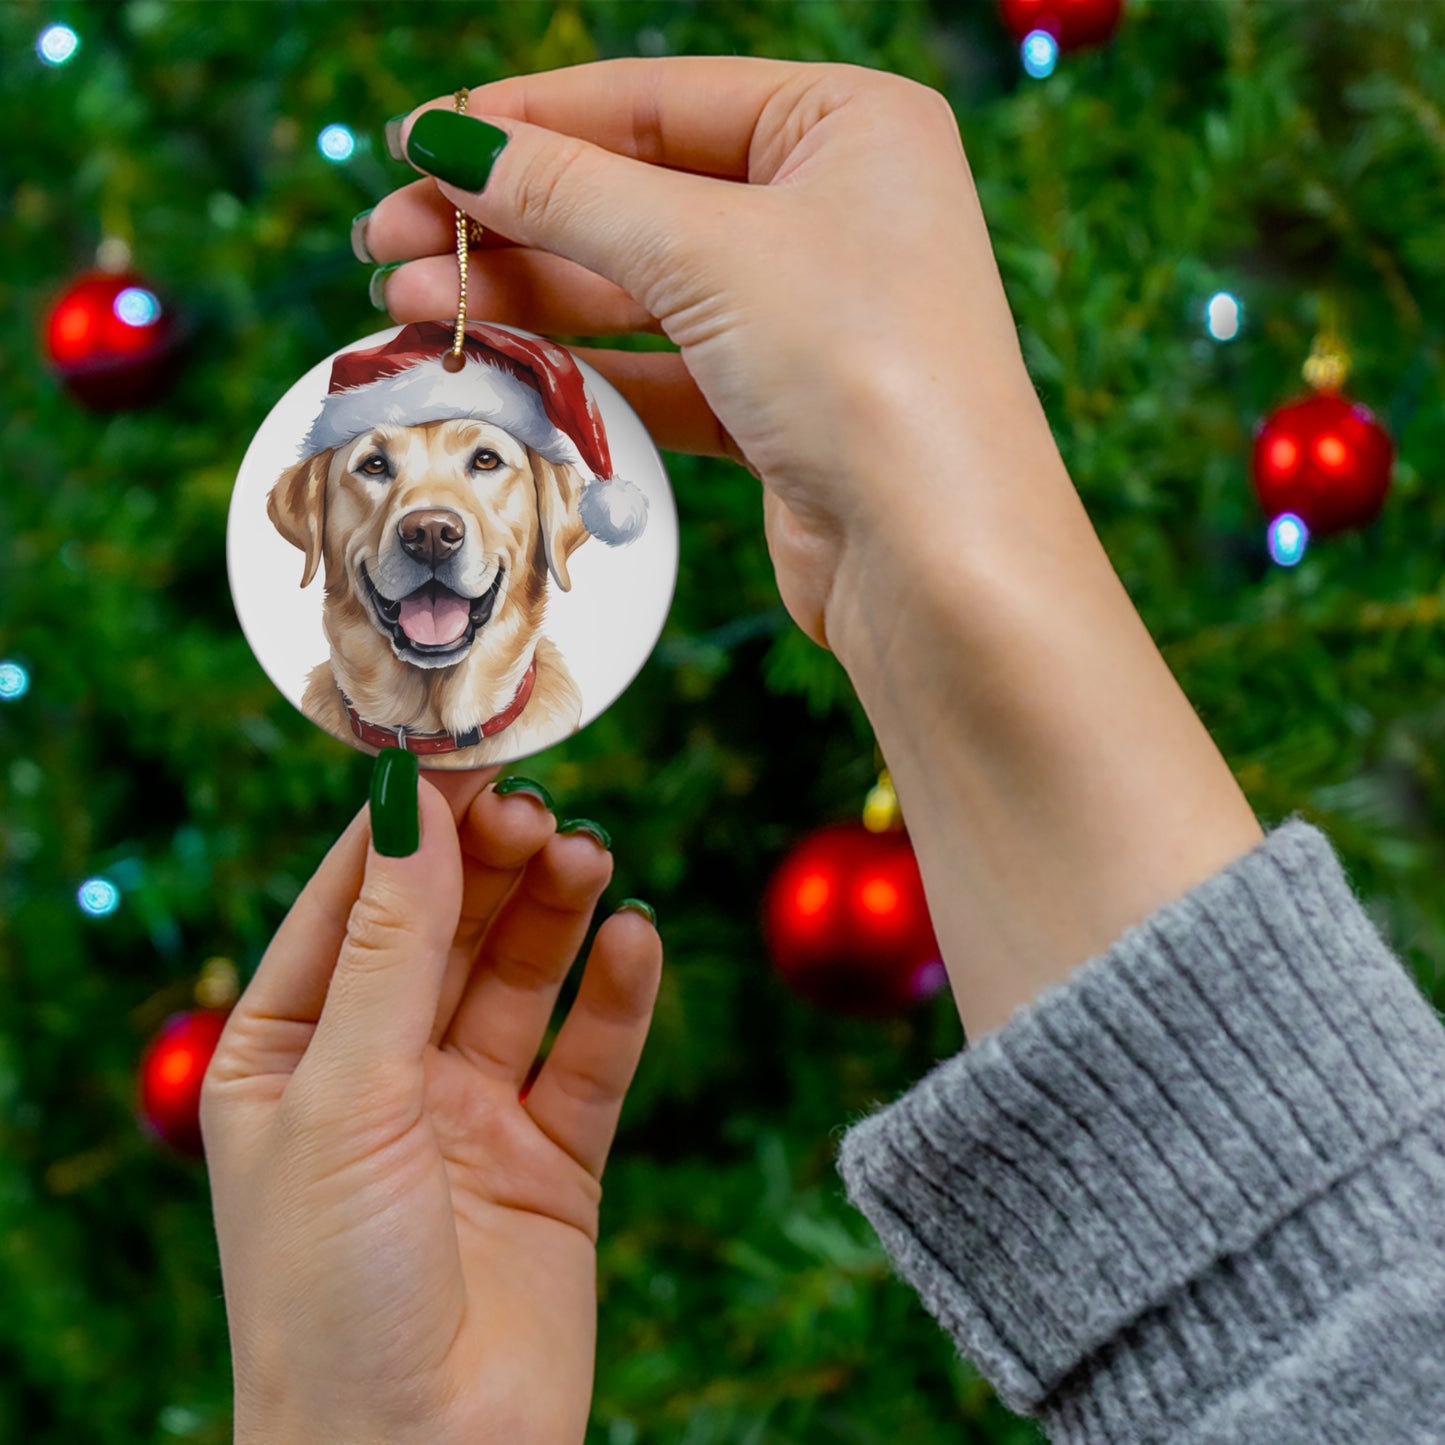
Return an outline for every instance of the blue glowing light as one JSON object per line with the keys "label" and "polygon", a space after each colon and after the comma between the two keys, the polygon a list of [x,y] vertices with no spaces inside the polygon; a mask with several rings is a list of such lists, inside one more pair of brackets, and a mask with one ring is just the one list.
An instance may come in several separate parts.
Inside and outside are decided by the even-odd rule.
{"label": "blue glowing light", "polygon": [[342,163],[352,157],[356,147],[355,137],[348,127],[338,124],[332,124],[324,128],[319,135],[317,143],[322,155],[332,162]]}
{"label": "blue glowing light", "polygon": [[1285,512],[1276,517],[1270,524],[1268,534],[1268,546],[1271,557],[1279,566],[1295,566],[1303,557],[1309,538],[1308,528],[1302,519],[1293,513]]}
{"label": "blue glowing light", "polygon": [[15,701],[23,697],[28,690],[30,683],[29,674],[23,665],[10,660],[0,661],[0,701],[7,702]]}
{"label": "blue glowing light", "polygon": [[1221,291],[1211,297],[1205,308],[1205,325],[1210,336],[1221,342],[1231,340],[1239,334],[1243,320],[1243,306],[1231,293]]}
{"label": "blue glowing light", "polygon": [[36,44],[37,53],[43,62],[52,66],[60,66],[68,62],[75,54],[79,47],[79,38],[74,30],[64,24],[56,24],[48,27],[41,33]]}
{"label": "blue glowing light", "polygon": [[929,997],[938,992],[947,983],[947,975],[945,966],[941,960],[935,959],[926,962],[916,969],[909,982],[907,991],[911,1000],[920,1000]]}
{"label": "blue glowing light", "polygon": [[157,297],[147,289],[136,287],[127,287],[117,295],[113,304],[113,312],[120,321],[135,328],[151,325],[160,318],[161,306]]}
{"label": "blue glowing light", "polygon": [[1054,72],[1059,56],[1059,45],[1054,36],[1045,30],[1036,30],[1029,33],[1022,43],[1021,56],[1024,69],[1029,76],[1038,79],[1046,78]]}
{"label": "blue glowing light", "polygon": [[113,913],[119,905],[121,894],[115,884],[104,878],[96,877],[85,881],[78,890],[77,899],[82,911],[91,917],[106,917]]}

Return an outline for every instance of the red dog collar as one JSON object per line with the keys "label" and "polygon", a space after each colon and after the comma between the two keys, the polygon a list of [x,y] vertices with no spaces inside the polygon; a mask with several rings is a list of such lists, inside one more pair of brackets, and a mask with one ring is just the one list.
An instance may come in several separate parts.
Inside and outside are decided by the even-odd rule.
{"label": "red dog collar", "polygon": [[483,737],[490,737],[502,731],[517,719],[529,701],[535,683],[536,663],[535,654],[509,707],[460,736],[445,731],[431,732],[412,732],[403,727],[391,728],[376,725],[363,721],[343,691],[342,696],[354,735],[364,743],[379,748],[394,747],[420,755],[442,754],[477,745]]}

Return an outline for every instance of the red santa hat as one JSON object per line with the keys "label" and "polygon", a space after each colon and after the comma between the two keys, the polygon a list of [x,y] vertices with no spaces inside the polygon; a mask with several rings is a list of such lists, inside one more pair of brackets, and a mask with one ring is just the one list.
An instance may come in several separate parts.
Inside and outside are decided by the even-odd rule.
{"label": "red santa hat", "polygon": [[303,444],[303,456],[340,446],[380,423],[417,424],[455,418],[473,418],[497,425],[552,462],[576,466],[586,479],[580,500],[581,518],[589,533],[612,546],[628,543],[641,534],[647,518],[647,497],[633,482],[615,478],[603,419],[572,354],[556,344],[483,323],[467,323],[463,344],[464,365],[452,372],[442,364],[454,341],[451,323],[421,322],[405,325],[393,339],[371,348],[341,353],[334,361],[327,397]]}

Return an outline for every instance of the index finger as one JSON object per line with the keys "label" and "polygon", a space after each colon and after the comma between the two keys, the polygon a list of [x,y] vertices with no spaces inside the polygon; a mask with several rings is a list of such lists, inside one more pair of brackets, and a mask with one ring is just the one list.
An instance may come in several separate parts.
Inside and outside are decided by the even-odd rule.
{"label": "index finger", "polygon": [[[265,1026],[264,1043],[271,1044],[270,1026],[277,1022],[314,1024],[320,1015],[351,912],[362,888],[370,833],[369,807],[364,804],[331,848],[291,906],[231,1013],[236,1024],[227,1026],[233,1040],[244,1030],[244,1021],[261,1021]],[[229,1049],[218,1049],[214,1078],[247,1077],[261,1069],[254,1058],[233,1058]],[[284,1055],[290,1067],[305,1045],[303,1039],[295,1049],[273,1050],[272,1072],[280,1072],[279,1061]]]}
{"label": "index finger", "polygon": [[[468,113],[517,119],[584,140],[615,153],[670,168],[725,179],[761,179],[750,175],[751,150],[768,106],[791,86],[811,83],[819,68],[780,60],[732,56],[613,59],[503,79],[471,89]],[[451,98],[440,98],[417,109],[452,108]]]}

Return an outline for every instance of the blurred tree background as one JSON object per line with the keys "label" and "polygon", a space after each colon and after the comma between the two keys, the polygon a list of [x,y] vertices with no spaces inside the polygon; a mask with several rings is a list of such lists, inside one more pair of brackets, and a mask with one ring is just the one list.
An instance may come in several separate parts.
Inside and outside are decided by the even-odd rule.
{"label": "blurred tree background", "polygon": [[[0,708],[0,1440],[59,1445],[229,1441],[231,1373],[205,1170],[152,1142],[135,1122],[135,1063],[211,954],[236,958],[244,981],[297,889],[366,793],[371,762],[305,723],[273,689],[241,638],[223,562],[227,499],[245,445],[276,398],[317,359],[381,325],[346,241],[350,217],[413,174],[385,157],[382,121],[463,84],[610,55],[731,52],[886,67],[941,88],[954,102],[1031,367],[1082,496],[1136,604],[1268,826],[1298,809],[1333,837],[1378,922],[1438,1002],[1445,994],[1445,657],[1441,648],[1445,427],[1445,7],[1420,4],[1134,0],[1115,41],[1029,80],[990,0],[962,3],[320,3],[17,3],[0,8],[0,210],[5,262],[0,278],[0,655],[27,669],[30,689]],[[840,1129],[963,1043],[947,996],[907,1018],[869,1023],[829,1016],[789,995],[770,972],[757,922],[765,881],[791,843],[822,822],[855,815],[877,766],[869,730],[836,664],[793,629],[779,605],[761,535],[758,485],[730,464],[668,456],[682,517],[683,576],[664,636],[636,686],[582,735],[519,768],[613,832],[618,867],[610,901],[635,893],[656,903],[669,958],[657,1020],[606,1180],[595,1445],[861,1445],[1031,1441],[888,1269],[870,1229],[847,1205],[831,1161]],[[1337,304],[1356,367],[1348,391],[1374,407],[1400,447],[1392,496],[1373,528],[1312,545],[1298,567],[1274,566],[1247,478],[1255,422],[1292,395],[1327,298]],[[43,365],[45,310],[115,236],[193,330],[185,374],[158,406],[99,417],[72,402]],[[1225,344],[1204,331],[1207,298],[1223,289],[1244,301],[1244,331]],[[92,875],[115,882],[122,901],[108,918],[84,915],[76,887]],[[81,41],[67,64],[42,64],[36,38],[63,21]],[[351,158],[328,161],[316,140],[333,123],[355,132]],[[879,267],[908,265],[906,235]]]}

